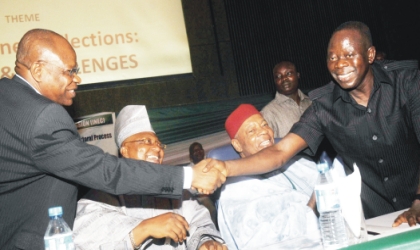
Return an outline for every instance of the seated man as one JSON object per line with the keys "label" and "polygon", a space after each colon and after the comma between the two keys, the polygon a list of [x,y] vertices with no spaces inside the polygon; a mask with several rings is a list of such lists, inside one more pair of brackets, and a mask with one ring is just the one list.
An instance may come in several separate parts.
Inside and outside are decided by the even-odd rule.
{"label": "seated man", "polygon": [[[200,205],[194,200],[180,200],[134,195],[126,195],[114,196],[96,191],[92,191],[89,195],[97,201],[82,199],[78,202],[77,213],[73,229],[75,246],[79,249],[98,249],[101,244],[117,241],[124,241],[134,249],[221,249],[227,249],[214,225],[206,208]],[[129,105],[122,109],[117,118],[115,132],[116,141],[123,157],[161,164],[163,160],[165,146],[159,140],[151,126],[145,106]],[[107,204],[99,201],[106,201]]]}
{"label": "seated man", "polygon": [[[209,195],[199,194],[195,194],[195,198],[200,204],[204,206],[208,209],[211,216],[212,220],[216,227],[217,229],[217,212],[215,207],[214,202],[211,198],[213,196]],[[204,159],[205,159],[205,152],[201,143],[197,142],[193,142],[189,147],[190,166],[193,166],[198,163]]]}
{"label": "seated man", "polygon": [[[306,247],[315,248],[320,248],[320,235],[317,218],[314,212],[315,200],[313,189],[318,176],[316,164],[312,161],[297,156],[285,167],[264,175],[249,177],[244,176],[228,178],[222,189],[218,207],[218,222],[220,231],[229,249],[258,249],[270,246],[274,249],[283,248],[297,249]],[[255,107],[249,104],[241,104],[237,109],[233,111],[227,119],[225,125],[226,130],[230,137],[232,145],[242,158],[252,155],[274,143],[273,131]]]}
{"label": "seated man", "polygon": [[189,147],[189,156],[191,163],[190,165],[193,166],[205,158],[205,153],[202,144],[198,142],[193,142]]}

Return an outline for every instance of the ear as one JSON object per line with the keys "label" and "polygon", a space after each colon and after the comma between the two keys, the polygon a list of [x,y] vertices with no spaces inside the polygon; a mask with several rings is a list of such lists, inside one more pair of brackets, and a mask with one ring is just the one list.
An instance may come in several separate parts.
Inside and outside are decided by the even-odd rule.
{"label": "ear", "polygon": [[239,153],[241,153],[243,150],[241,145],[237,139],[233,139],[232,138],[231,143],[235,150]]}
{"label": "ear", "polygon": [[44,71],[44,65],[39,61],[35,61],[31,66],[29,70],[32,76],[32,78],[38,82],[40,82],[42,78]]}
{"label": "ear", "polygon": [[120,148],[120,154],[125,158],[129,158],[128,155],[128,149],[124,146]]}
{"label": "ear", "polygon": [[369,47],[367,53],[368,51],[368,58],[369,64],[372,64],[375,58],[376,54],[376,48],[374,46],[370,46],[372,47]]}
{"label": "ear", "polygon": [[297,78],[300,79],[300,74],[301,73],[297,72]]}

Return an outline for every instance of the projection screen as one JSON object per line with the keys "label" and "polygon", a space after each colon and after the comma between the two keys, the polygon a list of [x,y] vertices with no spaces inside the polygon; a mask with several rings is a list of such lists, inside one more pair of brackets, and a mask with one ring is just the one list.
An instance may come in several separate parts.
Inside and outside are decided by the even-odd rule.
{"label": "projection screen", "polygon": [[18,42],[25,32],[34,28],[50,29],[64,36],[72,45],[76,51],[82,84],[96,83],[161,76],[191,73],[192,69],[181,0],[126,0],[122,1],[104,0],[75,0],[71,1],[41,0],[32,1],[26,0],[2,0],[0,11],[1,17],[0,59],[1,77],[13,77],[15,57]]}

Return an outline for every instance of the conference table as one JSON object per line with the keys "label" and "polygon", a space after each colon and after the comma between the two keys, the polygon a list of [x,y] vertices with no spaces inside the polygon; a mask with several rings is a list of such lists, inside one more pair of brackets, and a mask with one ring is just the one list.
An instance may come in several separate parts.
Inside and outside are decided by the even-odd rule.
{"label": "conference table", "polygon": [[404,223],[398,227],[392,227],[393,222],[397,216],[408,209],[403,210],[387,214],[366,220],[366,225],[368,233],[368,241],[363,243],[356,244],[342,249],[350,250],[357,249],[370,249],[368,250],[385,249],[391,250],[402,249],[406,250],[415,249],[420,249],[420,226],[418,225],[411,227],[409,227],[407,223]]}
{"label": "conference table", "polygon": [[[368,233],[368,241],[366,242],[353,245],[340,249],[343,250],[415,250],[413,249],[420,250],[420,224],[410,228],[406,222],[397,227],[392,227],[393,222],[397,216],[409,208],[403,210],[387,214],[366,220],[366,226]],[[312,250],[323,250],[322,246],[320,242],[316,242],[308,241],[305,246],[299,246],[299,249]],[[275,244],[267,245],[260,249],[268,250],[289,249],[297,249],[291,245],[288,249],[285,246],[285,242],[281,242]]]}

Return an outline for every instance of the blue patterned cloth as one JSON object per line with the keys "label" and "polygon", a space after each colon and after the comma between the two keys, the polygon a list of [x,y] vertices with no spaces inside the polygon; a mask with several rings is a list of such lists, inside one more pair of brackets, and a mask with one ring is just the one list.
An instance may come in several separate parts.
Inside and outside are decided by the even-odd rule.
{"label": "blue patterned cloth", "polygon": [[312,209],[307,204],[312,194],[318,175],[315,163],[306,159],[295,157],[285,166],[278,170],[261,176],[228,178],[222,190],[218,207],[218,223],[221,234],[230,250],[241,249],[321,249],[320,241],[320,234],[318,220]]}

